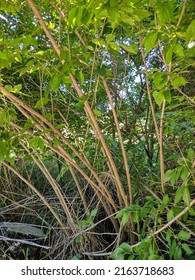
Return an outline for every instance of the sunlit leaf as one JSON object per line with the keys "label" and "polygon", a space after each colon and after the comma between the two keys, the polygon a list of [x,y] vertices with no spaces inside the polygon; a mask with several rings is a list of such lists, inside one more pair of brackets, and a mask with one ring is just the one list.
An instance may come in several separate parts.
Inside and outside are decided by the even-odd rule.
{"label": "sunlit leaf", "polygon": [[182,240],[188,240],[190,238],[191,234],[189,232],[182,230],[178,233],[178,238]]}
{"label": "sunlit leaf", "polygon": [[143,41],[144,44],[146,49],[146,53],[147,53],[155,46],[157,39],[157,34],[158,34],[156,30],[155,31],[151,31],[145,38]]}

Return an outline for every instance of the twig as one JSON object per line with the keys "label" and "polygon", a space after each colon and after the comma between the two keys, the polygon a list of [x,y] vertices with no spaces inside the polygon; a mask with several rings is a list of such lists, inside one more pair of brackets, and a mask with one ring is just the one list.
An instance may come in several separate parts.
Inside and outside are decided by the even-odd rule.
{"label": "twig", "polygon": [[165,108],[166,102],[165,98],[163,101],[161,115],[160,122],[159,137],[159,141],[160,157],[160,164],[161,180],[161,188],[163,193],[165,193],[164,180],[164,164],[163,147],[163,121]]}
{"label": "twig", "polygon": [[44,249],[50,249],[51,247],[38,244],[31,241],[26,240],[22,239],[18,239],[10,238],[4,236],[0,236],[0,241],[8,241],[17,242],[30,245],[33,246],[40,247]]}
{"label": "twig", "polygon": [[187,100],[193,104],[195,104],[195,101],[189,97],[179,88],[177,88],[177,91],[183,95]]}
{"label": "twig", "polygon": [[60,48],[49,31],[41,15],[35,6],[33,1],[31,0],[27,0],[29,5],[33,11],[41,26],[45,33],[49,39],[58,56],[60,56]]}
{"label": "twig", "polygon": [[181,13],[177,23],[177,28],[178,28],[181,22],[186,8],[187,2],[189,0],[185,0],[184,4],[183,5]]}

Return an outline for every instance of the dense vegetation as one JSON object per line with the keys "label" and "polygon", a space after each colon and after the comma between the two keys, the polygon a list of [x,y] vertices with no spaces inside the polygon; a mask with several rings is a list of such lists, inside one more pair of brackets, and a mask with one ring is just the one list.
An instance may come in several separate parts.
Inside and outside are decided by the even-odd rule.
{"label": "dense vegetation", "polygon": [[0,41],[0,250],[0,259],[182,259],[195,259],[195,191],[195,113],[194,75],[195,35],[194,5],[192,0],[63,0],[26,0],[1,0],[0,9],[1,34]]}

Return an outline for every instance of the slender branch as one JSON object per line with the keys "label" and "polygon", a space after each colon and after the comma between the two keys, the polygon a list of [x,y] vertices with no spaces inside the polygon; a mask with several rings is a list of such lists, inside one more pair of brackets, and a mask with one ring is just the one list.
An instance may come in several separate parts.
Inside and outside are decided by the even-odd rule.
{"label": "slender branch", "polygon": [[43,20],[41,15],[39,11],[37,9],[33,1],[31,0],[27,0],[29,5],[33,11],[41,26],[45,33],[49,39],[58,56],[60,56],[60,48],[51,34],[48,29],[46,25],[44,20]]}
{"label": "slender branch", "polygon": [[166,101],[164,98],[162,106],[160,122],[159,137],[159,141],[160,157],[160,164],[161,180],[161,188],[163,193],[165,193],[164,180],[164,164],[163,147],[163,121],[165,108],[166,102]]}
{"label": "slender branch", "polygon": [[88,206],[87,208],[87,203],[85,199],[85,197],[79,182],[77,177],[72,166],[70,164],[69,169],[70,171],[77,187],[79,193],[82,200],[85,211],[87,212]]}
{"label": "slender branch", "polygon": [[155,115],[154,107],[153,105],[152,98],[150,90],[149,83],[147,75],[148,71],[147,70],[147,66],[143,48],[142,43],[142,38],[140,35],[140,43],[142,59],[144,64],[145,71],[146,77],[146,85],[148,96],[149,101],[152,113],[153,120],[156,132],[159,145],[160,153],[160,164],[161,182],[161,186],[163,194],[165,192],[164,183],[164,166],[163,149],[163,121],[166,102],[165,98],[163,101],[160,122],[160,130],[158,127]]}
{"label": "slender branch", "polygon": [[153,104],[152,97],[150,89],[148,77],[148,73],[146,61],[144,52],[143,47],[142,41],[142,37],[140,34],[139,38],[140,44],[140,48],[142,59],[142,60],[144,64],[146,79],[146,87],[149,101],[151,109],[153,120],[154,124],[157,137],[158,141],[159,139],[159,131],[155,115],[154,105]]}
{"label": "slender branch", "polygon": [[5,242],[10,241],[13,243],[19,243],[26,244],[32,246],[39,247],[44,249],[48,249],[47,250],[51,248],[51,247],[38,244],[34,242],[28,240],[22,239],[9,238],[5,236],[0,236],[0,241],[7,241]]}
{"label": "slender branch", "polygon": [[195,104],[195,101],[191,98],[186,95],[180,88],[177,88],[177,91],[183,95],[190,103]]}
{"label": "slender branch", "polygon": [[[134,204],[133,203],[133,196],[132,187],[131,178],[129,170],[127,158],[126,153],[124,146],[120,128],[116,112],[112,99],[111,94],[106,81],[104,77],[101,77],[103,84],[109,100],[111,107],[114,119],[115,124],[118,134],[120,144],[123,157],[124,164],[127,178],[128,187],[129,193],[130,205]],[[131,238],[132,244],[134,241],[134,234],[131,232],[135,231],[135,227],[134,223],[131,212],[130,215],[130,222],[131,228],[130,235],[131,233]]]}
{"label": "slender branch", "polygon": [[181,13],[177,23],[177,28],[178,28],[181,22],[186,8],[187,2],[189,0],[185,0],[183,5]]}
{"label": "slender branch", "polygon": [[104,77],[101,77],[102,81],[110,103],[114,119],[114,120],[118,134],[119,140],[121,147],[124,163],[127,179],[129,192],[130,204],[131,206],[133,203],[132,186],[130,173],[129,170],[127,158],[126,153],[124,146],[122,137],[116,112],[112,99],[111,94],[106,81]]}

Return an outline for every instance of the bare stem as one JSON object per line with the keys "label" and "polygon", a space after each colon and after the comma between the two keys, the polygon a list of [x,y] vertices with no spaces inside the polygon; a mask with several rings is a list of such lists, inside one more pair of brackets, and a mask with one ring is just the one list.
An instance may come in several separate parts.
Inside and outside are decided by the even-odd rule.
{"label": "bare stem", "polygon": [[178,28],[181,22],[186,8],[187,2],[189,0],[185,0],[183,5],[181,13],[177,23],[177,28]]}
{"label": "bare stem", "polygon": [[160,122],[159,139],[160,158],[160,164],[161,180],[161,188],[163,193],[165,193],[164,180],[164,163],[163,146],[163,124],[164,114],[166,102],[166,101],[164,98],[162,106]]}

